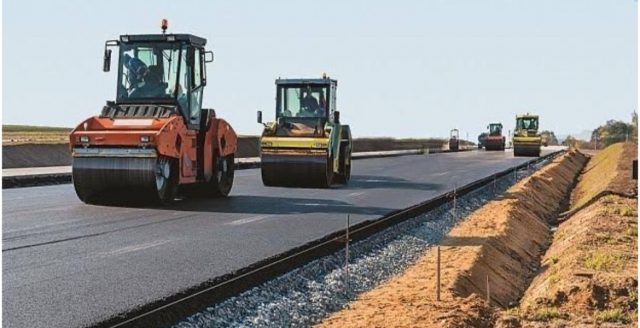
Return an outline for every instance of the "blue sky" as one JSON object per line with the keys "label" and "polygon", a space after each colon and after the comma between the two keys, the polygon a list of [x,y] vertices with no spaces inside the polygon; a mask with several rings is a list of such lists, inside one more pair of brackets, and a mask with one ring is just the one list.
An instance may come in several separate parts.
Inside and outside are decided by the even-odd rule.
{"label": "blue sky", "polygon": [[169,32],[195,34],[208,39],[208,47],[216,53],[216,61],[208,66],[208,82],[204,103],[230,122],[239,134],[260,134],[261,128],[255,121],[255,110],[262,109],[266,118],[272,118],[274,109],[274,79],[278,77],[319,77],[324,71],[338,80],[338,105],[343,122],[349,123],[355,136],[427,137],[448,135],[450,129],[456,127],[473,138],[491,121],[501,121],[508,129],[513,127],[515,114],[528,111],[541,114],[541,128],[554,130],[558,134],[574,133],[593,128],[609,119],[629,120],[637,104],[637,2],[630,0],[514,0],[344,1],[331,0],[321,1],[79,1],[10,0],[3,2],[3,123],[63,126],[73,126],[86,117],[98,114],[105,101],[115,97],[115,72],[103,73],[101,69],[104,41],[122,34],[159,33],[159,19],[166,17],[170,22]]}

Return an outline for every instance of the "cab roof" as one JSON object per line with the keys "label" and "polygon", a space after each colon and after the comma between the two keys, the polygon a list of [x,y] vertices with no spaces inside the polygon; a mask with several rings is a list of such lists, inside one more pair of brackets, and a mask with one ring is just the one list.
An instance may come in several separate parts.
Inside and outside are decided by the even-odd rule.
{"label": "cab roof", "polygon": [[139,42],[187,42],[194,45],[199,46],[205,46],[206,43],[206,39],[194,35],[188,34],[140,34],[136,35],[121,35],[119,41],[122,43],[127,44]]}
{"label": "cab roof", "polygon": [[540,116],[533,114],[527,114],[529,113],[525,114],[516,115],[516,118],[537,118]]}
{"label": "cab roof", "polygon": [[313,78],[309,79],[307,78],[303,78],[283,79],[279,78],[274,82],[278,85],[294,85],[307,84],[324,85],[328,85],[332,84],[337,85],[337,80],[332,79],[328,78]]}

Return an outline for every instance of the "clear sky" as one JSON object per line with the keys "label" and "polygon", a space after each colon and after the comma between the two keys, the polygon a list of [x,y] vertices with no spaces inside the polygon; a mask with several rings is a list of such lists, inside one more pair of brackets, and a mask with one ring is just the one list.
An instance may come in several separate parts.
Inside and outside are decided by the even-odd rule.
{"label": "clear sky", "polygon": [[159,22],[164,16],[170,20],[170,32],[195,34],[208,39],[208,47],[215,52],[216,61],[208,66],[208,82],[204,103],[230,122],[239,134],[259,134],[262,127],[255,122],[255,110],[262,109],[266,118],[272,119],[274,110],[274,79],[278,77],[320,77],[324,71],[338,80],[338,105],[342,121],[351,125],[354,136],[384,136],[407,137],[447,136],[454,126],[474,139],[491,121],[501,121],[509,130],[514,126],[514,114],[529,111],[541,114],[541,127],[563,134],[592,129],[608,119],[628,120],[637,103],[637,3],[633,0],[508,0],[344,1],[336,0],[314,1],[134,1],[130,0],[84,1],[7,0],[3,2],[3,123],[63,126],[74,126],[86,117],[98,114],[106,100],[115,98],[116,72],[102,73],[103,42],[121,34],[160,33]]}

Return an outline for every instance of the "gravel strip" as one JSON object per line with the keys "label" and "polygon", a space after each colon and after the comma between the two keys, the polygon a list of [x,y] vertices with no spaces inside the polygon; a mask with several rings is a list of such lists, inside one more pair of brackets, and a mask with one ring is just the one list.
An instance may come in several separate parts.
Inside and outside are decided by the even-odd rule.
{"label": "gravel strip", "polygon": [[[343,251],[316,260],[239,295],[225,300],[187,318],[173,327],[178,328],[205,327],[278,327],[289,326],[302,327],[311,325],[345,306],[360,294],[374,287],[392,276],[400,273],[413,263],[430,247],[442,239],[457,222],[496,196],[507,190],[515,181],[515,175],[508,175],[496,181],[495,187],[491,184],[457,199],[455,214],[452,203],[445,204],[429,212],[388,228],[366,239],[350,245],[349,249],[348,284],[345,268],[345,252]],[[548,160],[533,166],[531,171],[522,170],[517,173],[519,180],[545,164]]]}

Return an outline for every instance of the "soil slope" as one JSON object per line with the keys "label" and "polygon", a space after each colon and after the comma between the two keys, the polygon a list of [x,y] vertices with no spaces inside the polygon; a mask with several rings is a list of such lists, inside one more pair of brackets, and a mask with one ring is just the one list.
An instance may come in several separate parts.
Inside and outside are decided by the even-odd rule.
{"label": "soil slope", "polygon": [[521,301],[521,305],[504,313],[499,325],[505,327],[554,327],[558,326],[615,327],[635,327],[637,320],[637,183],[631,179],[631,160],[637,157],[637,144],[615,144],[594,156],[586,167],[572,195],[572,208],[576,210],[560,224],[549,249],[544,256],[541,273],[534,279]]}
{"label": "soil slope", "polygon": [[[402,274],[365,293],[346,308],[321,322],[318,326],[327,327],[491,327],[497,317],[495,305],[507,306],[517,301],[526,289],[530,280],[537,270],[540,258],[549,243],[551,233],[547,222],[563,209],[563,202],[574,184],[575,178],[586,162],[586,157],[579,153],[572,152],[556,160],[539,171],[510,188],[504,195],[490,202],[475,212],[455,227],[441,243],[441,301],[436,301],[436,248],[432,248]],[[485,301],[488,280],[490,302]]]}

